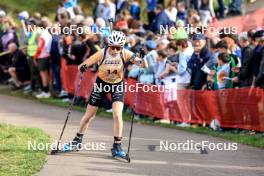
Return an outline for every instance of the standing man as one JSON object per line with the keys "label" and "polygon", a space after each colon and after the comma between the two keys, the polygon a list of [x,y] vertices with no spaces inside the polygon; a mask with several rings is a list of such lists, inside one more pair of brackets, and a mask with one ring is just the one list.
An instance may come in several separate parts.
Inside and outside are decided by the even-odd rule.
{"label": "standing man", "polygon": [[192,44],[193,43],[194,52],[191,57],[191,58],[188,63],[188,67],[191,71],[191,82],[190,86],[195,90],[199,90],[202,89],[203,85],[206,84],[206,73],[204,73],[201,69],[206,62],[210,59],[211,55],[209,48],[206,46],[206,42],[205,37],[203,34],[195,34],[192,39],[193,40]]}

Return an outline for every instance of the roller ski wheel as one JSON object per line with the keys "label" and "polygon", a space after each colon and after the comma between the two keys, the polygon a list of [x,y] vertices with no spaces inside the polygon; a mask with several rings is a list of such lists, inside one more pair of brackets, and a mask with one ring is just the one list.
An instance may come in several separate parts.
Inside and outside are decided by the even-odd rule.
{"label": "roller ski wheel", "polygon": [[114,144],[112,149],[111,150],[112,156],[117,159],[120,159],[118,158],[126,160],[129,164],[130,162],[130,158],[128,154],[124,154],[126,153],[122,150],[121,145],[122,144]]}
{"label": "roller ski wheel", "polygon": [[70,144],[65,144],[63,147],[63,149],[57,149],[51,150],[51,153],[49,154],[54,155],[60,153],[68,153],[72,152],[79,151],[79,148],[75,146],[71,147]]}
{"label": "roller ski wheel", "polygon": [[82,144],[82,140],[76,137],[69,143],[64,145],[62,149],[57,148],[57,149],[51,151],[51,155],[53,155],[59,153],[66,153],[70,152],[79,151],[79,148],[80,150]]}

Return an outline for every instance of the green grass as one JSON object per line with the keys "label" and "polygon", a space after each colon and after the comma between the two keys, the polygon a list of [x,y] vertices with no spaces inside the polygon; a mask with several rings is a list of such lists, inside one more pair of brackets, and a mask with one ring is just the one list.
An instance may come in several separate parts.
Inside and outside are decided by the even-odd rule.
{"label": "green grass", "polygon": [[32,175],[40,170],[45,162],[46,154],[47,156],[47,151],[38,151],[28,150],[28,141],[36,141],[36,143],[46,143],[50,142],[50,137],[43,132],[42,130],[34,128],[17,127],[10,125],[0,124],[0,176],[17,176],[15,175],[23,176],[27,176]]}
{"label": "green grass", "polygon": [[[256,147],[263,148],[264,148],[264,137],[263,133],[261,134],[246,130],[240,131],[239,133],[235,133],[231,131],[227,131],[221,132],[212,130],[207,127],[190,127],[184,128],[178,127],[172,124],[167,124],[155,123],[150,119],[146,117],[147,118],[140,119],[140,121],[135,121],[138,123],[145,125],[150,125],[160,127],[170,128],[174,129],[187,131],[189,132],[203,134],[221,138],[240,143]],[[62,107],[68,107],[68,103],[65,103],[58,99],[51,98],[47,99],[40,99],[42,100],[37,99],[32,96],[26,95],[20,90],[16,91],[11,91],[9,90],[5,87],[1,86],[0,89],[0,94],[4,94],[9,95],[16,96],[29,99],[43,103]],[[106,113],[103,109],[99,109],[98,114],[99,116],[107,118],[112,118],[112,114]],[[127,111],[124,111],[123,116],[124,121],[130,121],[131,119],[131,114],[128,109]],[[85,112],[85,107],[74,106],[74,109],[83,112]]]}

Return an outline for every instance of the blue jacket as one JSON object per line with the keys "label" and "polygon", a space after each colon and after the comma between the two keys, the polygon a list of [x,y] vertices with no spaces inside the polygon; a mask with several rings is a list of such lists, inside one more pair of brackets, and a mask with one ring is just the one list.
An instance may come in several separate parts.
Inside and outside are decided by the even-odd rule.
{"label": "blue jacket", "polygon": [[211,55],[210,51],[207,47],[203,47],[199,54],[193,53],[193,56],[192,54],[191,58],[188,63],[188,67],[191,71],[191,85],[193,89],[198,90],[202,88],[202,87],[206,82],[206,75],[201,69],[206,62],[210,59]]}
{"label": "blue jacket", "polygon": [[173,22],[169,19],[168,15],[166,14],[164,10],[158,14],[154,20],[151,26],[151,31],[155,33],[159,33],[160,31],[160,27],[163,26],[166,30],[166,26],[171,27],[169,26],[173,26]]}

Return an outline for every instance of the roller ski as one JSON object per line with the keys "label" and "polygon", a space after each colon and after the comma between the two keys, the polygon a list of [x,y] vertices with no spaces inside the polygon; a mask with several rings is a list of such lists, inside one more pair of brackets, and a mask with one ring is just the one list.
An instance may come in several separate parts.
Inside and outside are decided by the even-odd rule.
{"label": "roller ski", "polygon": [[129,164],[130,163],[130,159],[129,155],[124,152],[121,146],[121,143],[114,143],[113,146],[112,150],[111,148],[112,156],[115,157],[113,158],[120,159],[118,158],[126,160]]}
{"label": "roller ski", "polygon": [[65,143],[61,149],[60,149],[58,144],[57,147],[54,151],[54,149],[51,151],[51,155],[54,155],[58,153],[67,153],[77,151],[79,151],[82,146],[82,137],[79,137],[78,134],[77,135],[70,143],[66,144]]}

